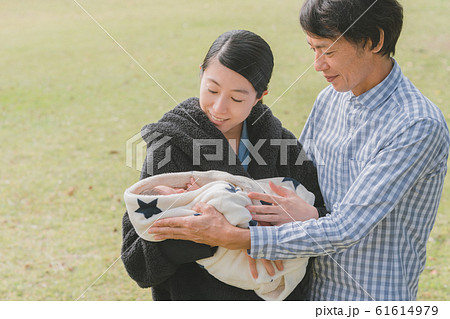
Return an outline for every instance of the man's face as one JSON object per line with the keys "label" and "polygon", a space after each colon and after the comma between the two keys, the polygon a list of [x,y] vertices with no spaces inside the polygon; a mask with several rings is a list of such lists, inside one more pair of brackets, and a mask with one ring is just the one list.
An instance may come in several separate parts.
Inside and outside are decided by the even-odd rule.
{"label": "man's face", "polygon": [[315,37],[308,35],[307,40],[311,48],[315,53],[315,59],[314,66],[316,71],[321,72],[328,82],[331,83],[336,91],[343,92],[352,91],[354,95],[358,96],[375,86],[379,81],[373,77],[376,73],[374,71],[375,65],[374,61],[376,53],[370,50],[371,42],[367,43],[365,48],[359,48],[342,37],[335,43],[334,39]]}

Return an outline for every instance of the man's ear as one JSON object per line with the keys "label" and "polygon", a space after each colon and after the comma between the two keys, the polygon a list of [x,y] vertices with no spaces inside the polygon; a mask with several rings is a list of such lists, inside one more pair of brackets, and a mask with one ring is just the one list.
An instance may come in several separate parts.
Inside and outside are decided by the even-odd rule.
{"label": "man's ear", "polygon": [[380,28],[378,28],[380,34],[379,39],[379,41],[377,45],[372,50],[372,52],[376,54],[379,53],[382,48],[384,44],[384,30]]}

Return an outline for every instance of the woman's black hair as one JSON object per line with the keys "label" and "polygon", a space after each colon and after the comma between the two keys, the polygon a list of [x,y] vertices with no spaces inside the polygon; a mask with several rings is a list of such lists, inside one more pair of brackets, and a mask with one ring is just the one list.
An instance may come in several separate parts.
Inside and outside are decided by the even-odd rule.
{"label": "woman's black hair", "polygon": [[306,0],[302,7],[300,14],[300,24],[306,33],[323,38],[336,39],[341,35],[350,42],[365,47],[369,39],[372,41],[372,50],[377,46],[380,40],[380,29],[384,30],[384,43],[379,53],[383,55],[395,55],[395,47],[401,32],[403,21],[403,9],[397,0]]}
{"label": "woman's black hair", "polygon": [[257,98],[261,97],[264,91],[266,91],[271,77],[274,64],[272,51],[267,42],[259,36],[252,32],[244,30],[231,30],[219,36],[211,46],[202,63],[202,72],[205,70],[212,59],[217,58],[220,63],[226,67],[238,73],[247,79],[253,86],[257,93]]}

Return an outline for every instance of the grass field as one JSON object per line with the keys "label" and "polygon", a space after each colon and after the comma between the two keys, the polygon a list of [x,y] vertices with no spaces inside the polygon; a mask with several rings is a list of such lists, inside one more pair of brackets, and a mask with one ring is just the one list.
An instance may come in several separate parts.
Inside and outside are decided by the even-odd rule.
{"label": "grass field", "polygon": [[[249,29],[259,34],[269,42],[275,55],[275,70],[265,102],[270,105],[306,70],[304,75],[271,109],[298,137],[318,93],[326,86],[326,82],[310,67],[313,58],[298,23],[298,13],[302,1],[246,1],[116,0],[78,1],[142,66],[170,93],[170,97],[72,0],[2,0],[0,7],[0,246],[1,300],[76,300],[83,294],[81,300],[147,300],[151,298],[150,291],[141,289],[128,277],[120,260],[121,234],[121,219],[124,211],[123,190],[138,179],[139,171],[125,165],[126,141],[137,133],[143,125],[157,120],[178,102],[198,94],[199,80],[199,66],[209,46],[218,35],[230,29]],[[405,73],[427,97],[440,107],[449,123],[450,24],[448,17],[450,2],[446,0],[403,0],[405,15],[404,29],[398,45],[396,58]],[[449,300],[450,256],[450,177],[447,177],[438,217],[429,242],[426,268],[421,277],[418,300]]]}

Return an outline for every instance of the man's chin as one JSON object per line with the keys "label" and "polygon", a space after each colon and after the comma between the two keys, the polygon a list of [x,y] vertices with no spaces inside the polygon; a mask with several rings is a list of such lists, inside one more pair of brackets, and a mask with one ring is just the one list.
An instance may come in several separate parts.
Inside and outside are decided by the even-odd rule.
{"label": "man's chin", "polygon": [[342,87],[338,85],[334,84],[331,84],[336,91],[342,93],[344,93],[350,91],[348,88]]}

